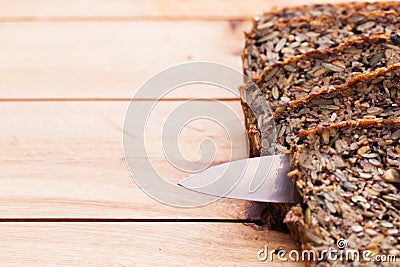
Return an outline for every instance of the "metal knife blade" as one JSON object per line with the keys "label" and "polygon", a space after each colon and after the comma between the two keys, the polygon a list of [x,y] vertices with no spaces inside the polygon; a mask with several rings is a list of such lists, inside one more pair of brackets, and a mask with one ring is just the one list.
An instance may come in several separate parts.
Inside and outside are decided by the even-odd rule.
{"label": "metal knife blade", "polygon": [[281,154],[279,155],[267,156],[252,158],[229,162],[211,167],[203,171],[194,174],[177,183],[181,186],[190,190],[201,193],[219,197],[248,200],[262,202],[287,203],[297,203],[294,192],[294,186],[291,180],[287,175],[290,169],[288,156]]}

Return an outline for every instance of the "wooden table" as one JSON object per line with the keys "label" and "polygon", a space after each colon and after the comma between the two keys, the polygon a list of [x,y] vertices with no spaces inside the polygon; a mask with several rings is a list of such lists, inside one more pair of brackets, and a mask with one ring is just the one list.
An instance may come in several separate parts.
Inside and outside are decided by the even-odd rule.
{"label": "wooden table", "polygon": [[[281,266],[281,262],[259,262],[256,253],[266,245],[272,249],[280,246],[288,250],[298,248],[294,240],[285,234],[267,230],[250,223],[247,211],[251,204],[245,201],[223,200],[201,208],[187,209],[176,208],[159,203],[141,191],[130,176],[124,161],[122,138],[122,128],[125,112],[132,96],[142,83],[152,75],[171,65],[196,60],[206,60],[226,64],[240,70],[240,55],[243,42],[243,31],[249,27],[249,18],[276,5],[281,5],[284,1],[242,0],[199,1],[193,0],[115,0],[72,0],[66,1],[34,0],[0,1],[0,145],[0,266],[53,266],[66,265],[70,266],[197,265],[262,265]],[[180,90],[159,103],[159,117],[164,116],[182,102],[193,97],[214,97],[223,101],[237,113],[242,114],[238,98],[223,91],[203,91],[194,89]],[[182,143],[182,149],[191,156],[196,157],[195,142],[210,136],[219,146],[218,162],[229,161],[229,147],[224,147],[227,138],[217,130],[211,132],[207,126],[200,123],[188,129],[186,133],[193,142]],[[150,156],[175,183],[188,175],[172,169],[161,153],[156,151]],[[285,263],[284,266],[302,266],[302,263]],[[154,124],[154,137],[161,126]],[[303,0],[284,4],[307,2]]]}

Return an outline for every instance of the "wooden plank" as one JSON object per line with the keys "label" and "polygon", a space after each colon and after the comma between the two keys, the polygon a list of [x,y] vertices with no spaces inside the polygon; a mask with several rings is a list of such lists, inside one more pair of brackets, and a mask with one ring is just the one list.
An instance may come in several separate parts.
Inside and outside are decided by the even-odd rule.
{"label": "wooden plank", "polygon": [[[44,218],[48,217],[69,218],[226,218],[247,218],[246,209],[249,204],[245,201],[221,200],[209,206],[191,209],[176,208],[162,204],[151,198],[141,191],[130,176],[124,160],[122,140],[123,121],[128,102],[28,102],[16,103],[12,102],[0,104],[0,124],[4,126],[0,132],[0,162],[1,167],[0,180],[0,218]],[[236,129],[228,136],[224,129],[206,120],[201,120],[192,123],[183,129],[179,143],[182,154],[191,161],[200,157],[199,144],[205,138],[211,138],[217,146],[214,164],[246,157],[245,134],[241,121],[242,117],[240,105],[237,101],[221,102],[233,110],[231,115],[226,117],[225,126]],[[172,111],[180,105],[182,101],[168,101],[158,103],[148,122],[145,139],[149,157],[157,170],[168,181],[176,183],[190,174],[178,170],[169,163],[163,154],[161,136],[162,125]],[[197,101],[199,110],[211,109],[218,112],[218,104],[208,101]],[[166,142],[173,142],[175,138],[174,134],[166,132]],[[136,160],[141,161],[146,160],[146,155],[139,155]],[[175,164],[182,165],[182,160],[177,160]],[[139,106],[145,102],[134,102]],[[199,162],[203,165],[209,162]]]}
{"label": "wooden plank", "polygon": [[228,223],[219,224],[211,223],[0,223],[0,232],[1,262],[3,266],[137,266],[266,266],[305,266],[300,262],[280,262],[275,254],[273,262],[268,261],[262,262],[257,259],[257,252],[267,245],[270,250],[280,248],[288,251],[298,248],[294,241],[286,234],[265,230],[261,231],[245,225]]}
{"label": "wooden plank", "polygon": [[[29,23],[0,23],[0,91],[0,99],[19,98],[131,98],[138,89],[147,79],[168,67],[190,61],[210,61],[228,65],[240,71],[241,67],[240,55],[243,43],[243,32],[249,25],[245,22],[231,22],[227,21],[213,22],[143,22],[75,22],[63,23],[51,22]],[[168,98],[207,97],[238,98],[222,89],[206,88],[198,90],[185,87],[167,96]]]}
{"label": "wooden plank", "polygon": [[[147,79],[166,68],[178,64],[191,61],[211,61],[228,65],[240,71],[241,67],[240,55],[244,41],[243,32],[250,27],[250,22],[237,20],[215,21],[108,21],[81,22],[72,20],[65,23],[44,21],[35,23],[13,22],[0,23],[0,95],[0,99],[87,98],[131,98],[137,90]],[[58,9],[62,12],[86,10],[80,7],[82,1],[60,1],[38,1],[0,2],[0,12],[12,15],[12,10],[4,11],[12,7],[16,10],[29,12],[35,10]],[[203,97],[238,98],[224,91],[210,88],[205,90],[181,90],[166,97],[173,98]],[[241,5],[254,6],[250,3],[239,0],[240,6],[212,0],[208,3],[190,0],[188,5],[210,6],[210,10],[225,10],[214,6],[219,4],[239,11]],[[110,4],[97,1],[94,7],[103,6],[106,11],[119,6],[117,2]],[[125,5],[134,5],[129,1],[123,1],[122,10],[129,10]],[[166,9],[177,10],[159,0],[164,4]],[[83,5],[92,8],[92,0]],[[63,5],[71,5],[69,9]],[[144,0],[141,5],[146,5]]]}
{"label": "wooden plank", "polygon": [[28,20],[39,19],[71,18],[80,19],[103,19],[108,18],[121,19],[121,17],[131,19],[151,19],[164,18],[206,19],[248,18],[260,13],[265,10],[270,10],[276,7],[313,3],[336,2],[333,0],[312,0],[284,1],[272,0],[268,1],[258,0],[250,0],[246,1],[234,0],[222,0],[218,1],[208,0],[203,1],[191,0],[117,0],[112,2],[104,0],[78,0],[62,1],[40,0],[31,1],[25,0],[15,0],[13,1],[0,1],[0,17],[5,18],[16,18]]}

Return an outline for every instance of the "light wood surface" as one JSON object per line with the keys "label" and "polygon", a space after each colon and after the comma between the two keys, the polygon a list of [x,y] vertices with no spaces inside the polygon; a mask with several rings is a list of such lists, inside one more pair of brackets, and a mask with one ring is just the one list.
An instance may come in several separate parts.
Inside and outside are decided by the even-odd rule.
{"label": "light wood surface", "polygon": [[[283,234],[271,231],[261,231],[242,224],[232,223],[219,224],[215,223],[6,223],[0,224],[1,246],[1,266],[8,266],[244,266],[282,266],[275,255],[275,261],[259,261],[256,253],[267,245],[269,250],[281,248],[288,251],[296,248],[294,241]],[[287,262],[284,266],[302,266],[301,263]],[[285,240],[285,244],[281,244],[281,240]]]}
{"label": "light wood surface", "polygon": [[[0,60],[0,99],[86,98],[90,99],[119,98],[130,99],[146,79],[170,66],[191,61],[210,61],[228,65],[240,71],[241,67],[240,55],[244,40],[243,32],[251,27],[249,18],[278,6],[292,5],[294,1],[262,1],[258,0],[244,1],[214,1],[210,0],[204,1],[189,0],[183,1],[152,0],[148,1],[121,0],[117,1],[84,1],[19,0],[15,1],[0,1]],[[210,90],[202,92],[192,90],[171,94],[167,98],[183,98],[205,96],[224,98],[237,98],[225,92]],[[295,3],[330,2],[336,1],[310,1],[302,0]]]}
{"label": "light wood surface", "polygon": [[[141,85],[149,78],[168,67],[190,61],[210,61],[228,65],[240,71],[240,55],[244,40],[243,33],[249,22],[209,21],[150,21],[78,22],[73,22],[0,23],[0,68],[1,74],[0,89],[0,98],[121,98],[130,99]],[[186,98],[195,96],[222,97],[233,97],[225,92],[208,89],[205,91],[187,90],[169,95],[168,98]]]}
{"label": "light wood surface", "polygon": [[[204,218],[246,219],[247,201],[222,200],[208,206],[192,209],[174,208],[157,202],[143,193],[130,176],[124,160],[122,137],[123,120],[129,101],[121,102],[78,102],[0,103],[0,124],[4,126],[0,134],[0,150],[8,152],[0,154],[0,163],[2,175],[0,175],[0,218],[50,218],[48,217],[75,218]],[[209,138],[217,144],[215,161],[211,164],[216,164],[246,157],[245,142],[245,131],[241,129],[242,123],[238,119],[242,117],[239,101],[223,102],[232,108],[232,115],[224,122],[226,127],[237,127],[236,131],[230,134],[231,141],[223,129],[208,121],[200,120],[185,127],[179,139],[179,143],[182,154],[189,159],[195,159],[200,156],[199,145],[202,139]],[[179,170],[170,165],[163,154],[161,137],[162,126],[170,113],[183,101],[162,102],[158,104],[148,122],[145,139],[148,154],[157,172],[171,183],[176,183],[190,174]],[[219,104],[205,101],[199,106],[205,109]],[[166,131],[165,142],[171,142],[175,137]],[[147,155],[143,155],[138,161],[145,161]],[[173,162],[182,166],[182,161]]]}
{"label": "light wood surface", "polygon": [[[249,18],[273,7],[294,4],[294,2],[250,0],[246,1],[147,0],[85,1],[16,0],[0,2],[0,150],[0,266],[141,266],[174,265],[247,266],[272,264],[257,261],[257,251],[265,247],[292,249],[298,247],[289,235],[263,229],[249,222],[258,218],[261,205],[237,200],[221,200],[204,207],[188,209],[176,208],[162,204],[143,193],[130,176],[124,160],[122,138],[123,120],[129,101],[143,82],[158,72],[172,65],[195,60],[219,62],[241,70],[240,54],[243,43],[243,31],[249,28]],[[177,90],[160,102],[149,124],[146,139],[149,157],[156,169],[173,184],[189,174],[172,168],[162,154],[160,135],[163,120],[184,100],[194,97],[215,97],[232,109],[232,118],[227,118],[226,124],[238,127],[230,135],[232,142],[223,129],[203,120],[189,125],[182,133],[180,146],[183,154],[191,160],[201,155],[197,145],[205,138],[211,138],[217,145],[215,164],[246,157],[243,126],[236,119],[243,120],[237,96],[209,86],[193,86]],[[303,264],[274,262],[272,266],[303,266]],[[212,109],[212,103],[204,101],[205,109]],[[172,141],[175,137],[167,134],[167,140]],[[145,160],[147,155],[142,155],[137,161]]]}
{"label": "light wood surface", "polygon": [[0,15],[4,20],[19,21],[55,20],[56,21],[72,19],[89,20],[108,20],[137,19],[141,20],[158,19],[222,20],[227,19],[236,19],[241,18],[248,19],[267,10],[298,4],[340,2],[337,0],[308,0],[288,1],[270,0],[266,1],[262,0],[249,0],[245,1],[237,0],[221,0],[217,1],[209,0],[200,1],[194,0],[149,0],[145,1],[135,0],[117,0],[113,1],[101,0],[77,0],[63,1],[41,0],[13,0],[12,3],[8,1],[4,1],[0,2]]}

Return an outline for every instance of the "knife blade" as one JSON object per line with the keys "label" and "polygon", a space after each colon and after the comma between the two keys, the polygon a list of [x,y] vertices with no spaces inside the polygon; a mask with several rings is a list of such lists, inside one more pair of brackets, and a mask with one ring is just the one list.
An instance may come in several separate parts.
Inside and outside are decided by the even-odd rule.
{"label": "knife blade", "polygon": [[294,191],[294,186],[291,180],[287,175],[290,170],[289,161],[289,156],[280,153],[279,155],[265,156],[233,161],[214,166],[200,172],[193,174],[179,182],[178,185],[190,190],[201,193],[219,197],[247,200],[261,202],[286,203],[297,203]]}

